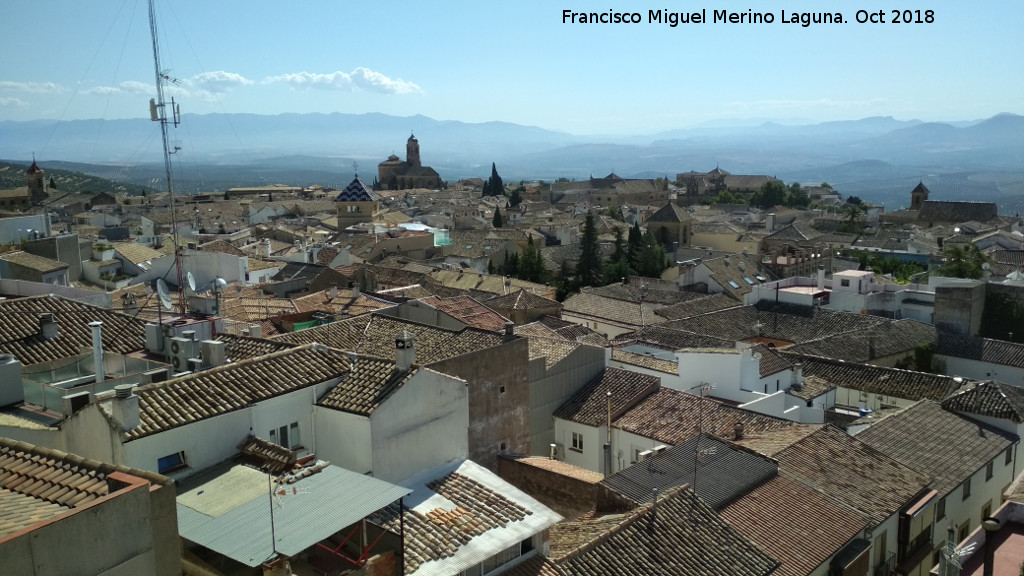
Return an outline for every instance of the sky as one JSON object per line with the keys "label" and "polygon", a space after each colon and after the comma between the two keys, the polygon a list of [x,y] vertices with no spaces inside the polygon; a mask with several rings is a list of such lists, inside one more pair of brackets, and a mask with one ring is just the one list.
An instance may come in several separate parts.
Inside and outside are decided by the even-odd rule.
{"label": "sky", "polygon": [[[1024,1],[905,0],[888,5],[870,0],[687,0],[683,1],[609,0],[425,1],[307,0],[303,2],[156,0],[162,67],[177,81],[166,90],[186,113],[381,113],[468,122],[503,121],[577,134],[650,134],[712,122],[757,123],[769,119],[791,124],[881,116],[929,121],[983,119],[1001,112],[1024,113]],[[0,120],[61,120],[148,117],[148,99],[155,95],[153,57],[146,0],[4,0],[7,25],[0,39]],[[774,23],[648,23],[649,10],[704,12],[710,21],[715,10],[771,13]],[[573,24],[563,20],[563,12],[638,12],[641,24]],[[784,24],[795,12],[841,12],[844,24]],[[934,12],[933,23],[892,23],[892,7]],[[887,23],[856,23],[857,10],[883,15]]]}

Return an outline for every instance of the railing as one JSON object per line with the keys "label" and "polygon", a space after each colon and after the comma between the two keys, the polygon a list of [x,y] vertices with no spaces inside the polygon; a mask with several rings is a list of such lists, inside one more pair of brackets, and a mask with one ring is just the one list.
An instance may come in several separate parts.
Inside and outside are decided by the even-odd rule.
{"label": "railing", "polygon": [[895,553],[889,553],[886,558],[881,561],[875,568],[873,572],[873,576],[889,576],[895,573],[895,569],[897,557]]}
{"label": "railing", "polygon": [[932,540],[930,530],[926,529],[916,536],[915,538],[905,545],[901,545],[901,548],[899,557],[901,562],[906,560],[912,557],[922,549],[926,547],[931,548]]}

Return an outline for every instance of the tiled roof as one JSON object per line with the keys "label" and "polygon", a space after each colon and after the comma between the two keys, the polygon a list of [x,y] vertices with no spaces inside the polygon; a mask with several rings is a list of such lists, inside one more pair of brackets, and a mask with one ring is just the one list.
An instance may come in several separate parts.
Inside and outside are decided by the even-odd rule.
{"label": "tiled roof", "polygon": [[[873,526],[880,524],[907,504],[930,483],[928,476],[899,462],[897,457],[885,453],[833,426],[826,426],[777,454],[780,471],[815,487],[830,497],[859,511],[866,516]],[[917,438],[907,437],[901,441],[915,443]]]}
{"label": "tiled roof", "polygon": [[502,296],[497,296],[486,301],[486,305],[495,310],[529,310],[536,309],[561,308],[562,304],[558,301],[549,299],[532,293],[522,289],[510,294]]}
{"label": "tiled roof", "polygon": [[993,381],[985,381],[974,387],[955,394],[942,401],[942,408],[955,412],[1001,419],[1006,419],[1019,424],[1024,422],[1024,388],[1008,385]]}
{"label": "tiled roof", "polygon": [[458,319],[470,326],[485,330],[497,332],[503,332],[508,319],[468,296],[461,296],[449,298],[439,298],[435,296],[421,298],[421,301]]}
{"label": "tiled roof", "polygon": [[67,269],[68,265],[62,262],[27,252],[18,251],[1,254],[0,258],[21,267],[37,271],[44,274],[61,270]]}
{"label": "tiled roof", "polygon": [[917,222],[943,222],[954,223],[970,221],[989,222],[997,217],[997,207],[995,203],[987,202],[941,201],[925,200],[918,212]]}
{"label": "tiled roof", "polygon": [[759,362],[759,377],[764,378],[783,371],[792,369],[793,365],[790,360],[776,352],[772,349],[762,344],[757,344],[752,349],[754,354],[760,354],[761,358]]}
{"label": "tiled roof", "polygon": [[693,301],[706,297],[706,294],[685,291],[650,289],[635,286],[631,284],[614,283],[601,287],[585,288],[589,293],[615,299],[638,303],[642,301],[653,304],[671,305]]}
{"label": "tiled roof", "polygon": [[667,388],[661,388],[638,403],[612,422],[614,427],[670,445],[679,445],[697,436],[698,431],[724,438],[733,438],[735,424],[743,423],[745,439],[770,436],[779,430],[785,430],[795,425],[794,422],[731,406],[708,397],[702,398],[689,393]]}
{"label": "tiled roof", "polygon": [[853,333],[830,335],[814,340],[803,342],[787,349],[788,352],[831,358],[850,362],[869,363],[875,359],[914,351],[917,346],[935,343],[938,335],[934,325],[904,319],[884,323]]}
{"label": "tiled roof", "polygon": [[113,248],[126,259],[134,264],[144,263],[162,257],[163,253],[144,245],[134,242],[119,242],[112,244]]}
{"label": "tiled roof", "polygon": [[879,317],[855,314],[817,307],[762,301],[754,305],[732,308],[666,323],[666,327],[737,341],[758,337],[763,337],[798,343],[842,333],[854,333],[892,321]]}
{"label": "tiled roof", "polygon": [[216,252],[240,257],[242,256],[246,256],[246,252],[224,240],[219,239],[200,245],[200,249],[205,252]]}
{"label": "tiled roof", "polygon": [[546,369],[550,370],[555,365],[576,350],[582,344],[559,339],[548,338],[537,336],[527,336],[528,340],[529,357],[531,361],[538,358],[544,358]]}
{"label": "tiled roof", "polygon": [[645,368],[668,374],[678,375],[678,362],[643,354],[632,352],[618,348],[612,350],[612,354],[611,359],[622,363]]}
{"label": "tiled roof", "polygon": [[332,298],[328,289],[292,299],[292,303],[298,312],[322,311],[332,313],[340,317],[347,317],[356,316],[388,307],[393,306],[394,302],[363,293],[355,294],[350,290],[338,290],[337,294]]}
{"label": "tiled roof", "polygon": [[263,400],[328,381],[347,373],[350,367],[350,359],[341,352],[310,345],[245,360],[167,381],[135,388],[139,401],[141,425],[127,433],[127,440],[133,440],[247,407]]}
{"label": "tiled roof", "polygon": [[241,455],[250,461],[256,462],[259,468],[270,474],[277,475],[292,468],[297,460],[296,453],[287,448],[259,438],[250,434],[238,448]]}
{"label": "tiled roof", "polygon": [[[891,368],[886,368],[837,360],[800,355],[781,353],[795,363],[802,363],[804,376],[814,376],[830,386],[836,386],[853,389],[884,396],[890,396],[911,400],[929,399],[941,400],[962,387],[964,383],[962,378]],[[801,397],[806,397],[806,393],[796,393]]]}
{"label": "tiled roof", "polygon": [[700,436],[648,458],[604,479],[602,484],[640,505],[651,501],[653,489],[663,492],[685,485],[696,491],[697,495],[713,509],[718,510],[752,488],[777,474],[778,464],[768,458],[741,448],[736,447],[709,436]]}
{"label": "tiled roof", "polygon": [[943,333],[939,335],[937,353],[942,355],[1020,368],[1024,368],[1024,344],[992,339]]}
{"label": "tiled roof", "polygon": [[708,335],[694,333],[667,327],[663,325],[645,327],[633,332],[625,334],[614,340],[612,345],[618,348],[638,343],[651,345],[665,350],[672,351],[683,349],[712,348],[717,349],[731,348],[735,345],[733,341],[723,339]]}
{"label": "tiled roof", "polygon": [[563,313],[577,315],[638,327],[665,322],[664,318],[656,315],[654,311],[663,306],[659,304],[636,303],[598,295],[585,290],[572,296],[563,302]]}
{"label": "tiled roof", "polygon": [[[414,488],[414,493],[406,502],[407,508],[404,515],[405,547],[405,574],[458,573],[469,566],[460,566],[458,556],[475,555],[466,548],[476,539],[475,556],[479,556],[481,542],[484,547],[515,537],[504,548],[523,539],[523,532],[542,531],[560,518],[542,505],[470,461],[464,461],[453,471],[432,479],[406,481],[407,485]],[[402,524],[398,516],[398,507],[394,505],[386,509],[382,519],[384,527],[398,533]],[[483,558],[474,558],[469,564],[477,564]]]}
{"label": "tiled roof", "polygon": [[379,195],[372,191],[362,183],[357,176],[346,188],[341,191],[335,199],[336,202],[363,202],[380,201]]}
{"label": "tiled roof", "polygon": [[677,320],[720,310],[742,306],[742,302],[724,293],[704,295],[700,298],[680,303],[671,305],[658,309],[655,313],[669,320]]}
{"label": "tiled roof", "polygon": [[[84,349],[92,349],[92,332],[88,324],[93,321],[103,321],[102,340],[105,351],[124,354],[142,349],[144,344],[145,324],[141,321],[121,313],[53,295],[44,295],[0,301],[0,316],[3,320],[3,328],[0,332],[0,352],[12,354],[26,366],[51,361],[79,356]],[[39,335],[39,316],[43,313],[52,313],[54,318],[59,324],[59,336],[50,340],[44,340]]]}
{"label": "tiled roof", "polygon": [[554,412],[554,416],[565,420],[569,420],[590,426],[598,426],[607,421],[608,415],[608,393],[611,393],[611,415],[613,419],[655,391],[660,386],[660,378],[611,367],[607,367],[600,375],[589,382],[564,404]]}
{"label": "tiled roof", "polygon": [[684,488],[658,500],[657,507],[647,504],[629,513],[591,520],[559,523],[551,531],[550,556],[564,573],[576,576],[653,576],[759,576],[773,573],[779,563],[728,524],[690,491]]}
{"label": "tiled roof", "polygon": [[415,367],[406,371],[399,371],[394,362],[375,358],[359,357],[353,362],[348,373],[343,376],[340,382],[318,401],[319,405],[347,412],[368,416],[383,402],[415,375],[419,368]]}
{"label": "tiled roof", "polygon": [[857,435],[858,439],[912,468],[930,476],[932,480],[932,488],[945,495],[1017,440],[1016,436],[943,409],[938,402],[923,400],[899,413],[891,415],[872,425]]}
{"label": "tiled roof", "polygon": [[274,341],[298,344],[306,344],[316,342],[332,347],[355,352],[368,356],[380,358],[391,358],[395,353],[395,337],[405,329],[415,336],[416,362],[424,365],[499,345],[503,342],[503,335],[470,327],[455,331],[410,322],[380,314],[368,314],[296,332],[274,336]]}
{"label": "tiled roof", "polygon": [[842,505],[808,486],[785,476],[780,475],[755,488],[720,511],[721,516],[747,538],[760,546],[769,554],[782,562],[775,574],[779,576],[805,576],[812,573],[842,548],[862,530],[867,522],[864,516]]}
{"label": "tiled roof", "polygon": [[297,345],[263,339],[236,335],[222,332],[217,335],[216,339],[225,343],[226,358],[234,363],[251,358],[261,356],[296,347]]}
{"label": "tiled roof", "polygon": [[38,523],[44,522],[75,508],[89,503],[110,493],[107,475],[113,472],[121,472],[146,479],[156,485],[170,485],[167,478],[151,473],[99,462],[58,451],[0,437],[0,539]]}
{"label": "tiled roof", "polygon": [[678,223],[690,221],[692,218],[686,209],[674,203],[669,203],[659,209],[647,219],[646,223],[655,222],[655,223],[662,222]]}

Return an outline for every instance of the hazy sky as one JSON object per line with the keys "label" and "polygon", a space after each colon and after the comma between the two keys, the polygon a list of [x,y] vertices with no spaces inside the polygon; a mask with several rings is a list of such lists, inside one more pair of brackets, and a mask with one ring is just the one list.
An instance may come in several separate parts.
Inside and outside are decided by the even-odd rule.
{"label": "hazy sky", "polygon": [[[846,0],[727,0],[564,2],[522,0],[424,1],[306,0],[302,2],[157,0],[163,64],[180,83],[170,91],[186,113],[241,112],[264,114],[316,112],[423,114],[437,119],[476,122],[499,120],[582,134],[644,134],[724,119],[840,120],[885,114],[900,119],[963,120],[984,118],[1000,112],[1024,113],[1024,1],[905,0],[894,3]],[[145,0],[4,0],[5,25],[0,44],[0,120],[146,117],[155,79]],[[710,20],[715,8],[773,13],[773,24],[648,24],[648,10],[705,11]],[[884,19],[892,20],[892,7],[934,11],[932,24],[857,24],[857,9],[876,12],[888,3]],[[643,24],[563,24],[562,10],[639,12]],[[782,11],[839,10],[849,23],[803,26],[782,22]]]}

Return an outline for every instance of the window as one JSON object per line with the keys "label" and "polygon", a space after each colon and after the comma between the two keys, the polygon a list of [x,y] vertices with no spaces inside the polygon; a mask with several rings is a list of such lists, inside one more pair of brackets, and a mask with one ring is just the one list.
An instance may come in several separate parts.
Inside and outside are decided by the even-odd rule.
{"label": "window", "polygon": [[1012,446],[1011,446],[1006,449],[1005,454],[1004,465],[1010,465],[1012,461],[1013,454],[1012,453]]}
{"label": "window", "polygon": [[957,541],[961,542],[966,539],[969,533],[970,525],[970,521],[968,520],[959,526],[957,536]]}
{"label": "window", "polygon": [[849,287],[850,285],[850,280],[848,279],[841,279],[840,281],[840,285],[843,287]]}
{"label": "window", "polygon": [[184,468],[186,467],[185,452],[181,451],[159,458],[158,461],[158,473],[163,474]]}
{"label": "window", "polygon": [[965,500],[970,497],[971,493],[971,478],[969,478],[963,483],[962,496],[962,500]]}
{"label": "window", "polygon": [[572,434],[572,442],[571,449],[578,452],[582,452],[584,448],[583,434],[574,432]]}
{"label": "window", "polygon": [[981,519],[983,520],[991,516],[992,508],[992,501],[989,499],[981,509]]}
{"label": "window", "polygon": [[944,495],[938,502],[935,515],[936,521],[945,517],[946,499]]}
{"label": "window", "polygon": [[985,477],[986,481],[990,480],[993,476],[994,461],[991,461],[987,463]]}
{"label": "window", "polygon": [[294,422],[289,425],[282,426],[278,428],[270,430],[270,442],[274,443],[286,448],[291,449],[297,448],[301,445],[300,440],[299,426],[297,422]]}
{"label": "window", "polygon": [[504,385],[502,385],[501,387],[500,385],[499,392],[500,394],[504,394],[506,390]]}

